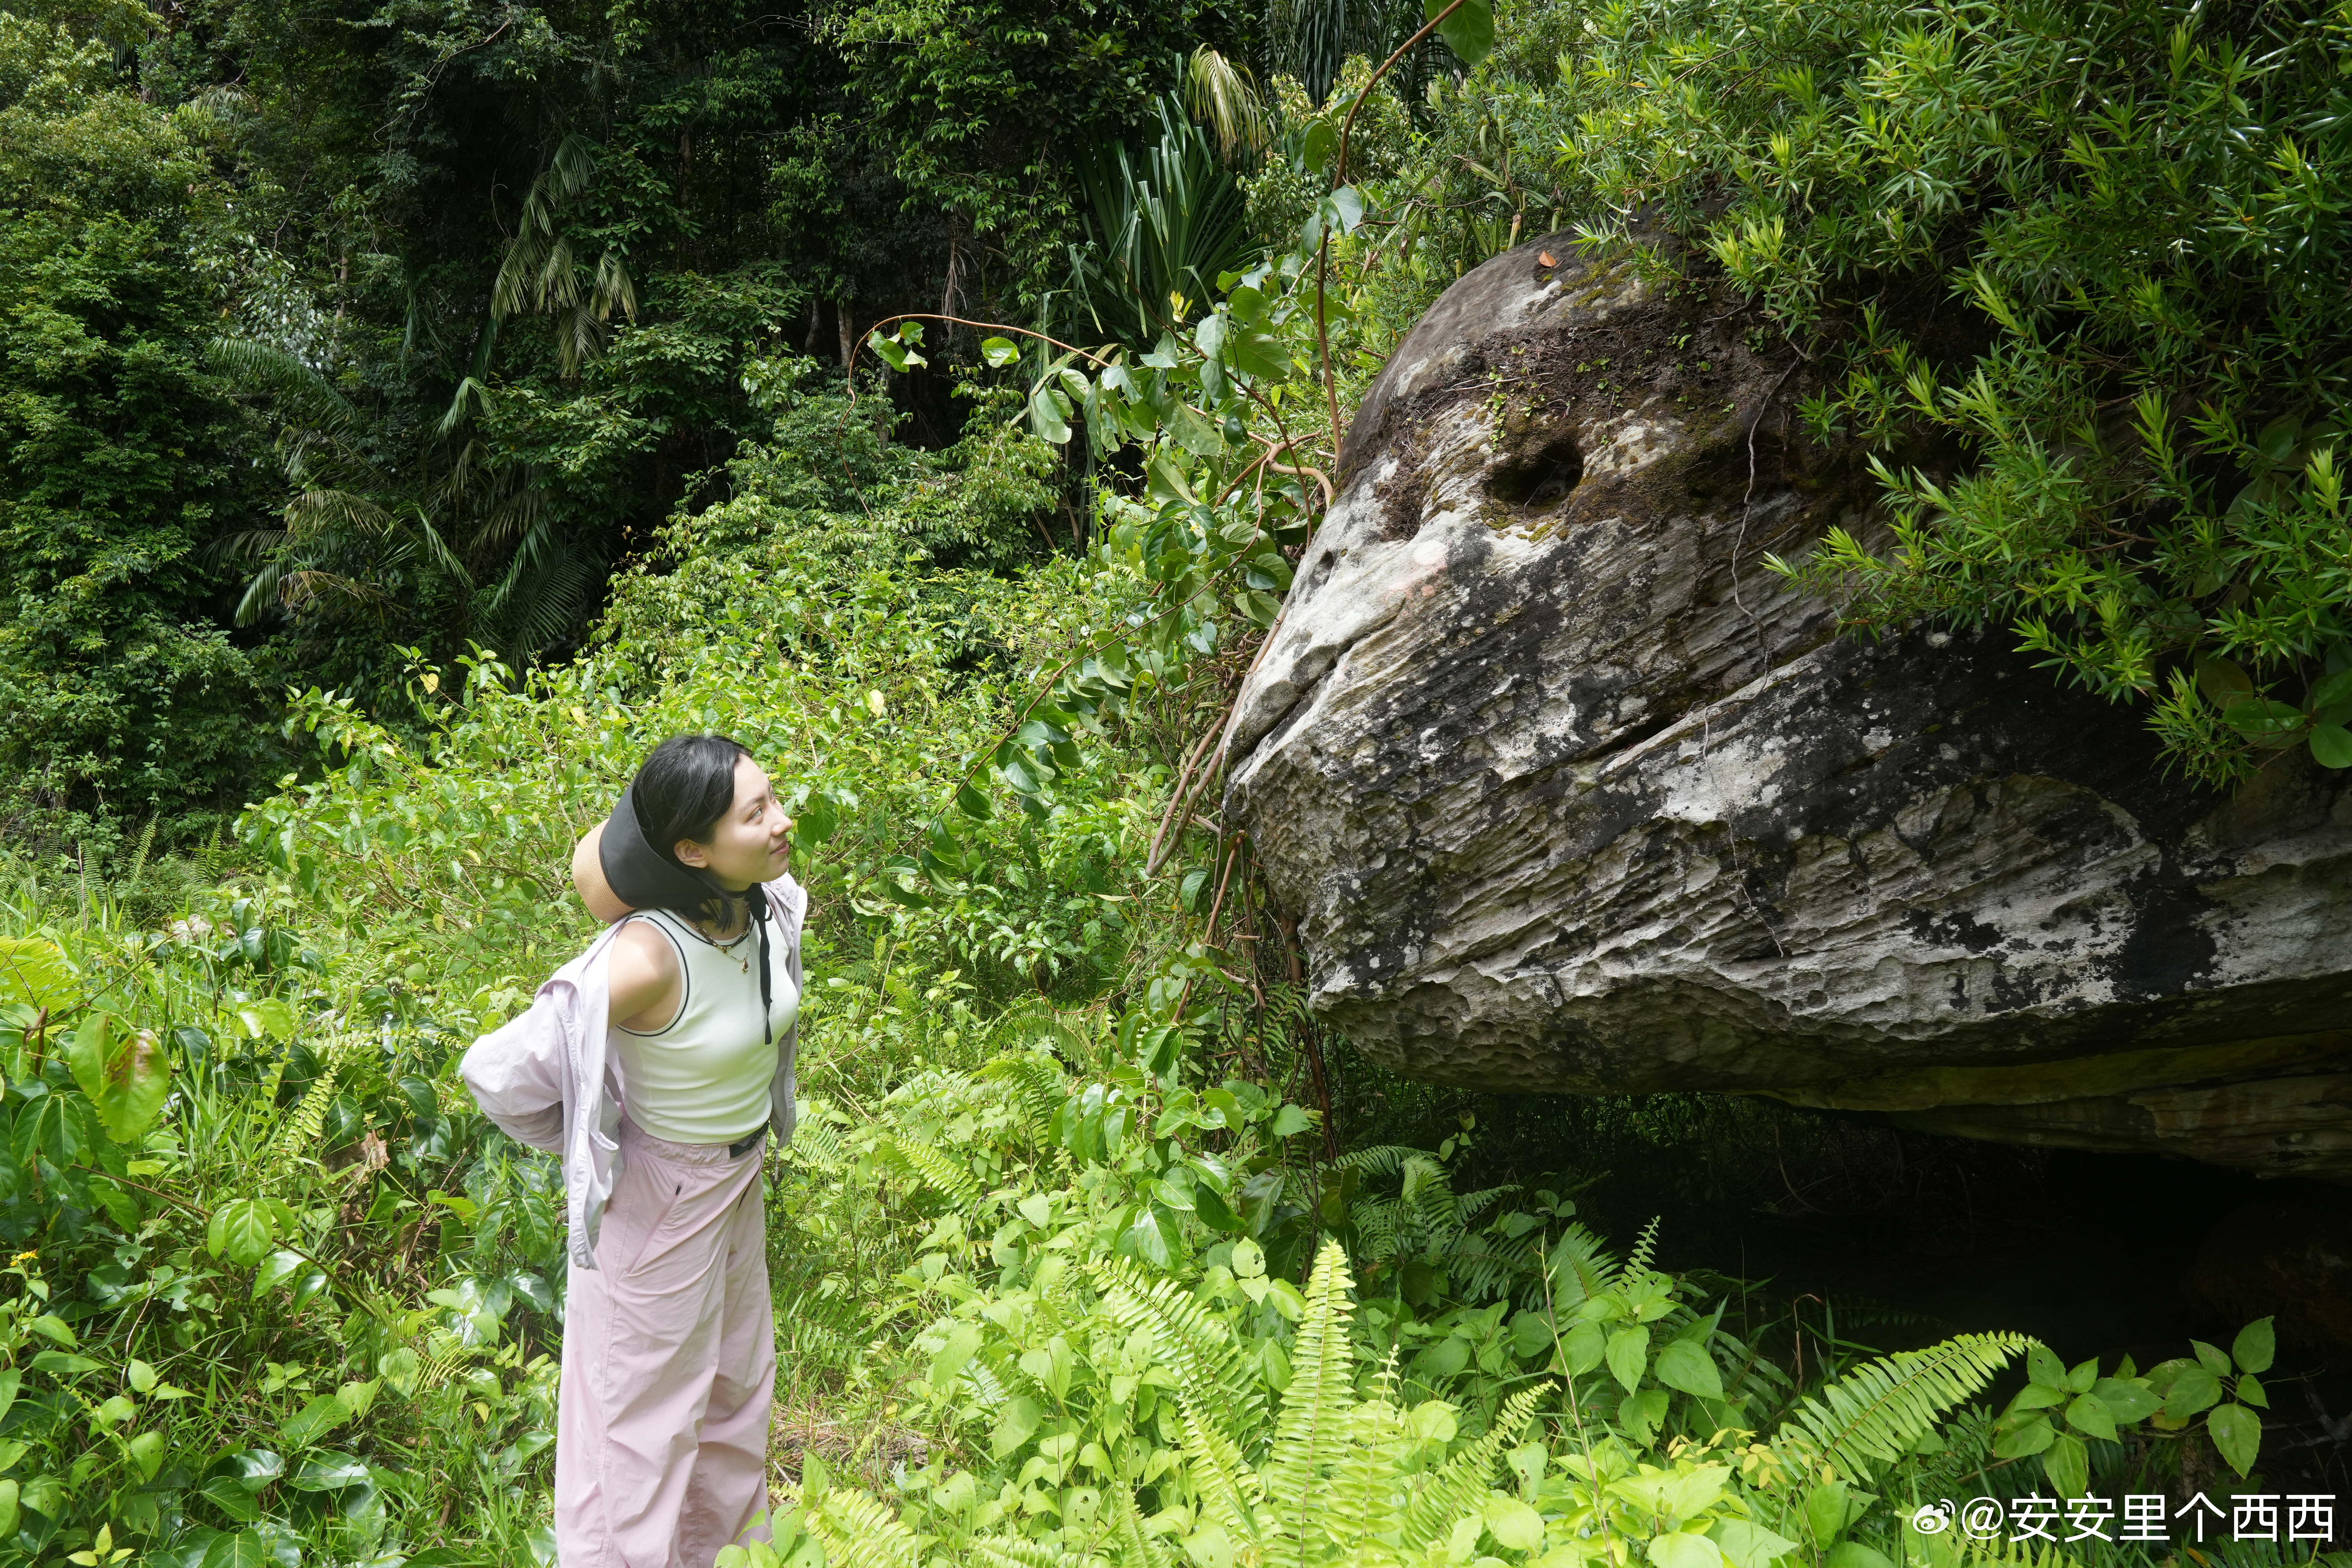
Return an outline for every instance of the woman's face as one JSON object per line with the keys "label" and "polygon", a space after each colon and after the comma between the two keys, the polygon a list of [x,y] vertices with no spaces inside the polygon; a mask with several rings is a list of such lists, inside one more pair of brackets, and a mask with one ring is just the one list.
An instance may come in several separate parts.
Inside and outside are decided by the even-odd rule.
{"label": "woman's face", "polygon": [[681,838],[674,847],[678,859],[688,866],[707,869],[732,891],[740,891],[754,883],[771,881],[787,869],[793,820],[784,813],[763,770],[748,755],[736,761],[733,803],[714,827],[709,843]]}

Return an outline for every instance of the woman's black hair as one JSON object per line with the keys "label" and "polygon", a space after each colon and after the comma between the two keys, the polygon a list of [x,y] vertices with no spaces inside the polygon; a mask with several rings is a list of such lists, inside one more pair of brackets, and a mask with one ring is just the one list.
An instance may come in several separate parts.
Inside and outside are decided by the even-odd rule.
{"label": "woman's black hair", "polygon": [[763,1034],[767,1028],[772,989],[767,898],[763,891],[740,895],[726,889],[708,872],[683,864],[674,849],[679,839],[706,842],[734,801],[737,762],[752,753],[731,738],[710,733],[673,736],[654,748],[613,810],[601,840],[599,859],[612,890],[634,909],[666,908],[684,917],[727,921],[739,904],[759,926]]}
{"label": "woman's black hair", "polygon": [[647,845],[681,872],[693,870],[677,858],[675,846],[681,839],[706,843],[734,801],[737,763],[751,754],[748,748],[730,737],[714,734],[688,734],[671,737],[657,745],[642,764],[631,787],[632,802]]}

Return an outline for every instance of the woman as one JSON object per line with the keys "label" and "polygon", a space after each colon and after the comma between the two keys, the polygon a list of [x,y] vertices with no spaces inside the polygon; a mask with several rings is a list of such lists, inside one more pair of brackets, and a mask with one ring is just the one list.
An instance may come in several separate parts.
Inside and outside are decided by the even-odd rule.
{"label": "woman", "polygon": [[572,1262],[563,1339],[554,1505],[560,1568],[708,1568],[726,1544],[765,1535],[765,1452],[774,1377],[773,1318],[766,1269],[761,1150],[772,1130],[780,1146],[791,1138],[803,891],[786,872],[792,824],[748,750],[726,737],[690,734],[666,741],[650,754],[606,821],[581,842],[572,868],[584,900],[611,929],[541,986],[530,1009],[468,1050],[461,1069],[482,1110],[518,1141],[562,1155]]}

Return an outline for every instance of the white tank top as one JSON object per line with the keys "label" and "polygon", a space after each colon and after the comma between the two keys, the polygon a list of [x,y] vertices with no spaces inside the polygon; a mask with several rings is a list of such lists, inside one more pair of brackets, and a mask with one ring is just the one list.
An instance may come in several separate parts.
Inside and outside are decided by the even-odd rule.
{"label": "white tank top", "polygon": [[[678,952],[685,991],[678,1011],[664,1028],[646,1034],[614,1025],[611,1034],[620,1058],[626,1112],[641,1130],[656,1138],[684,1144],[732,1143],[768,1122],[779,1045],[764,1038],[760,1016],[761,960],[758,931],[749,927],[730,942],[715,942],[667,910],[652,910],[630,917],[661,932]],[[798,997],[780,952],[772,952],[770,1035],[779,1043],[796,1017]]]}

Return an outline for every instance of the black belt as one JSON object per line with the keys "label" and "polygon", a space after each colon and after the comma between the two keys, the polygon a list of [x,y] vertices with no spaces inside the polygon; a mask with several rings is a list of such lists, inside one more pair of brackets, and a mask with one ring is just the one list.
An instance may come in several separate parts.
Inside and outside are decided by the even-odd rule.
{"label": "black belt", "polygon": [[731,1158],[740,1158],[760,1146],[766,1137],[769,1129],[763,1126],[742,1139],[729,1145],[728,1151]]}

